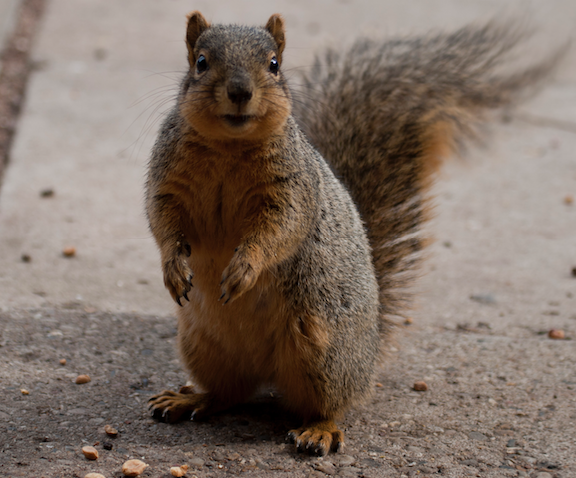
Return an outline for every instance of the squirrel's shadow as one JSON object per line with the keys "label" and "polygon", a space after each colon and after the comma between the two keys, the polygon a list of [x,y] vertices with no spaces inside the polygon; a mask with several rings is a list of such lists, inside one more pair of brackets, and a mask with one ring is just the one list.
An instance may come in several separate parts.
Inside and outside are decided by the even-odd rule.
{"label": "squirrel's shadow", "polygon": [[[288,431],[301,425],[298,418],[293,415],[283,407],[281,398],[275,393],[269,390],[264,390],[247,402],[235,405],[226,410],[213,413],[199,420],[190,420],[190,414],[174,424],[164,424],[173,429],[175,433],[187,436],[194,440],[194,437],[207,439],[213,445],[229,445],[241,443],[249,444],[250,443],[273,442],[277,444],[288,443],[287,436]],[[159,419],[157,423],[163,423]]]}

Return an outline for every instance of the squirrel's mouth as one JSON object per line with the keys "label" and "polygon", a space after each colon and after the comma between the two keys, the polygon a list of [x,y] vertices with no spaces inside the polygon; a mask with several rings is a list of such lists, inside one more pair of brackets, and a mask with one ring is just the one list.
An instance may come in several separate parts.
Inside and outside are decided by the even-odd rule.
{"label": "squirrel's mouth", "polygon": [[224,115],[223,117],[224,119],[229,125],[234,126],[240,126],[244,125],[250,121],[251,120],[255,118],[253,115]]}

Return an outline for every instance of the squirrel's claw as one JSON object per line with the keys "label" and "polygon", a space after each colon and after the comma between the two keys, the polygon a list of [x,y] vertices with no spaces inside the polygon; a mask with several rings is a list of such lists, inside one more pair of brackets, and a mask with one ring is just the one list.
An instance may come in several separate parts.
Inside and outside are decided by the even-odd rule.
{"label": "squirrel's claw", "polygon": [[167,390],[150,398],[148,408],[151,412],[153,418],[165,422],[172,423],[189,418],[197,420],[206,415],[211,408],[211,402],[208,394],[198,393],[191,392],[191,387],[184,387],[184,393],[171,391]]}
{"label": "squirrel's claw", "polygon": [[187,261],[179,254],[174,256],[170,259],[164,262],[163,266],[164,276],[164,282],[166,287],[169,291],[174,301],[181,307],[183,306],[181,299],[182,298],[186,299],[189,303],[188,293],[192,288],[192,284],[193,272],[191,271]]}
{"label": "squirrel's claw", "polygon": [[235,300],[254,286],[258,278],[259,274],[250,262],[236,252],[228,266],[224,271],[222,276],[221,285],[222,294],[219,300],[225,299],[224,304]]}
{"label": "squirrel's claw", "polygon": [[289,432],[287,437],[290,442],[296,444],[296,452],[304,452],[318,456],[324,456],[330,451],[338,452],[342,450],[344,445],[344,436],[342,431],[338,429],[334,422],[330,421],[321,421],[316,423],[293,430]]}

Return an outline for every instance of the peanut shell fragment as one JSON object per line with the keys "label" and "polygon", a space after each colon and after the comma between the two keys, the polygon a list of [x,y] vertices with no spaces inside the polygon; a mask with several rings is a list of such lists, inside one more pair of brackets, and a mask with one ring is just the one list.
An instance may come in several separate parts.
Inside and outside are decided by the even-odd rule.
{"label": "peanut shell fragment", "polygon": [[109,425],[105,425],[104,430],[106,434],[110,436],[115,437],[118,435],[118,431],[116,429]]}
{"label": "peanut shell fragment", "polygon": [[69,247],[65,247],[62,252],[63,256],[68,258],[73,257],[76,255],[76,248],[72,246],[67,246]]}
{"label": "peanut shell fragment", "polygon": [[86,458],[90,460],[94,460],[98,459],[98,452],[94,447],[90,446],[86,446],[82,448],[82,452]]}
{"label": "peanut shell fragment", "polygon": [[427,391],[428,389],[428,385],[423,381],[416,381],[414,384],[413,389],[416,391]]}
{"label": "peanut shell fragment", "polygon": [[179,467],[171,467],[170,469],[170,473],[175,477],[183,477],[186,473],[188,469],[188,465],[183,465]]}
{"label": "peanut shell fragment", "polygon": [[565,338],[565,334],[563,330],[557,329],[551,329],[548,333],[548,337],[552,339],[558,340],[562,340]]}
{"label": "peanut shell fragment", "polygon": [[85,374],[83,374],[76,377],[75,382],[77,384],[82,384],[89,383],[91,380],[90,376]]}
{"label": "peanut shell fragment", "polygon": [[134,477],[139,475],[144,472],[144,471],[149,465],[141,461],[136,459],[132,459],[125,462],[122,467],[122,471],[125,476]]}

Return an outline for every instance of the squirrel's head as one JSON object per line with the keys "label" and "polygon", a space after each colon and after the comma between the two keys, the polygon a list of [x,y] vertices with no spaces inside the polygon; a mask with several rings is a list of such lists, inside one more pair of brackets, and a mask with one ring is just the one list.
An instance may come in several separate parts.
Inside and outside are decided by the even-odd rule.
{"label": "squirrel's head", "polygon": [[230,25],[210,25],[200,13],[196,11],[189,14],[186,38],[190,70],[183,83],[181,106],[183,115],[197,132],[210,139],[259,141],[270,137],[282,129],[291,112],[290,94],[284,77],[280,69],[285,42],[284,24],[281,15],[272,15],[264,28]]}

